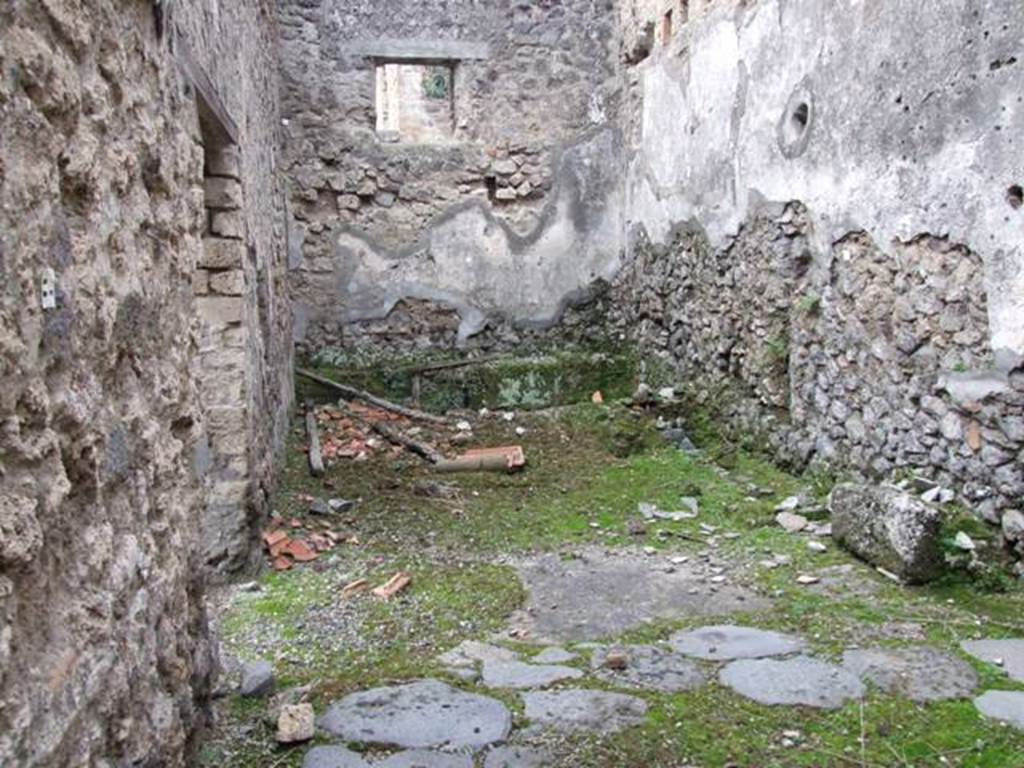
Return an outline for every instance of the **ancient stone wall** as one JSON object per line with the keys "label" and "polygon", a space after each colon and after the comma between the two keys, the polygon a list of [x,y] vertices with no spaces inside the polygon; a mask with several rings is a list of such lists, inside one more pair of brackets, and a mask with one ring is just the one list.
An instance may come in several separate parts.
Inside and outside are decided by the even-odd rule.
{"label": "ancient stone wall", "polygon": [[[214,661],[202,606],[206,528],[202,515],[218,478],[218,410],[201,395],[205,355],[225,353],[226,345],[211,338],[200,273],[204,236],[211,228],[204,200],[204,145],[195,75],[202,71],[237,128],[237,163],[231,170],[244,190],[233,226],[243,226],[247,260],[222,297],[240,299],[228,311],[244,332],[245,361],[233,376],[250,382],[231,407],[246,409],[246,423],[232,423],[228,430],[243,430],[249,482],[256,496],[289,396],[282,200],[273,183],[275,128],[273,37],[269,4],[253,0],[234,5],[182,0],[176,3],[15,0],[0,7],[0,360],[3,384],[0,409],[0,764],[16,766],[183,765],[189,731],[199,723]],[[186,47],[192,69],[181,68]]]}
{"label": "ancient stone wall", "polygon": [[[293,226],[293,255],[297,337],[302,350],[383,342],[376,329],[388,327],[388,345],[416,347],[416,329],[401,330],[402,301],[437,306],[440,328],[454,312],[460,329],[450,341],[461,344],[495,318],[526,324],[547,323],[559,316],[567,296],[615,272],[621,249],[619,140],[610,119],[616,111],[616,17],[612,2],[587,0],[453,3],[425,0],[411,4],[292,2],[280,3],[284,94]],[[424,103],[450,105],[452,115],[450,136],[423,138]],[[450,90],[444,89],[438,68],[451,72]],[[419,79],[408,68],[421,67]]]}
{"label": "ancient stone wall", "polygon": [[822,5],[812,0],[706,3],[664,42],[656,34],[668,4],[636,1],[623,6],[624,134],[629,144],[626,264],[611,288],[618,327],[680,370],[691,392],[716,407],[739,435],[755,438],[798,465],[817,460],[881,476],[908,469],[953,485],[971,508],[992,523],[1024,498],[1024,368],[1024,253],[1019,189],[1024,167],[1016,142],[1024,132],[1018,35],[1024,7],[1009,1]]}

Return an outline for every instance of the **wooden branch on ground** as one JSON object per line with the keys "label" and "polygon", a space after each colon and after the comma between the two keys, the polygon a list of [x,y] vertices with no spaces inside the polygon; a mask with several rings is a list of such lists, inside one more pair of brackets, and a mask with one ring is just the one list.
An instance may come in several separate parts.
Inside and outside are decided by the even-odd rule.
{"label": "wooden branch on ground", "polygon": [[311,405],[306,409],[305,419],[305,423],[308,441],[308,458],[311,474],[315,477],[321,477],[324,473],[324,465],[316,420],[315,411]]}
{"label": "wooden branch on ground", "polygon": [[372,429],[393,444],[398,445],[422,457],[433,464],[437,464],[443,460],[443,456],[432,446],[422,441],[418,441],[387,424],[383,422],[372,423]]}
{"label": "wooden branch on ground", "polygon": [[397,404],[369,393],[334,381],[305,369],[297,368],[296,372],[303,377],[329,388],[333,389],[343,395],[346,399],[362,401],[379,408],[416,420],[437,424],[447,424],[446,420],[439,416],[403,406]]}

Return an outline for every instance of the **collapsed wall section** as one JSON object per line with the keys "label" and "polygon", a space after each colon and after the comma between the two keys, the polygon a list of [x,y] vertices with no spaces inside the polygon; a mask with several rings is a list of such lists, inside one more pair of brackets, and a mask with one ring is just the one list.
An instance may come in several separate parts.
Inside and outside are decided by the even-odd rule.
{"label": "collapsed wall section", "polygon": [[[1019,188],[1024,171],[1019,146],[1024,130],[1020,37],[1024,8],[1011,1],[825,5],[812,0],[692,3],[635,0],[622,6],[625,134],[629,143],[626,263],[613,288],[620,328],[681,371],[697,396],[714,403],[740,436],[767,441],[779,455],[801,465],[817,460],[880,475],[899,470],[922,472],[954,485],[971,508],[993,523],[1024,498],[1024,367],[1024,255]],[[686,21],[663,34],[665,13]]]}
{"label": "collapsed wall section", "polygon": [[[275,192],[275,67],[269,3],[251,0],[229,14],[208,3],[15,1],[0,8],[0,303],[0,422],[0,764],[21,766],[184,765],[189,733],[200,721],[215,661],[201,600],[212,536],[204,516],[224,472],[237,471],[246,485],[245,509],[261,492],[289,396],[283,198]],[[245,193],[235,208],[246,255],[229,291],[202,285],[203,238],[211,227],[203,193],[211,106],[235,132],[232,174]],[[234,405],[246,415],[220,430],[217,411],[204,395],[205,357],[230,353],[211,330],[207,297],[236,300],[240,368],[222,381],[225,387],[247,380]],[[219,465],[218,440],[229,431],[244,443],[245,466]],[[246,542],[251,534],[250,510],[230,523]],[[239,546],[230,555],[244,561],[249,551]]]}
{"label": "collapsed wall section", "polygon": [[617,110],[616,31],[613,3],[577,0],[555,3],[452,3],[428,0],[411,12],[383,3],[283,2],[279,6],[291,209],[296,341],[304,353],[330,347],[382,347],[392,353],[416,349],[427,340],[451,347],[482,338],[512,344],[519,335],[496,330],[550,324],[576,294],[616,271],[621,251],[621,144],[612,118]]}

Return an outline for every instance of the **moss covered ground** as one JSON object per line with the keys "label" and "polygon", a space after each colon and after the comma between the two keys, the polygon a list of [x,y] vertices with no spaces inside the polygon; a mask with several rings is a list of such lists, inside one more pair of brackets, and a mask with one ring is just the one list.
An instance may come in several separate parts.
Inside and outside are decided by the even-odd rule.
{"label": "moss covered ground", "polygon": [[[433,658],[465,639],[488,639],[524,601],[524,592],[507,557],[547,551],[569,552],[585,544],[653,549],[692,557],[706,548],[701,523],[717,529],[717,554],[733,563],[736,581],[772,599],[772,610],[745,616],[737,622],[800,633],[816,653],[834,659],[851,645],[928,643],[958,653],[961,639],[1024,635],[1024,591],[1002,582],[994,592],[956,571],[931,587],[908,587],[892,583],[830,544],[823,554],[808,550],[805,537],[787,534],[774,523],[774,507],[785,497],[803,491],[822,498],[829,482],[786,474],[764,458],[738,450],[720,467],[713,444],[689,454],[660,442],[653,428],[655,413],[589,403],[502,419],[493,415],[473,425],[477,445],[523,443],[530,465],[518,475],[479,474],[439,477],[423,461],[407,455],[337,463],[321,481],[308,475],[299,426],[290,436],[273,506],[284,518],[307,516],[309,496],[356,498],[355,510],[339,516],[338,524],[359,537],[307,567],[259,577],[259,591],[227,590],[215,609],[227,656],[274,659],[280,687],[307,686],[318,712],[332,696],[392,681],[444,675]],[[652,708],[645,724],[612,736],[566,740],[559,745],[560,766],[612,768],[847,766],[1024,766],[1024,735],[979,717],[970,699],[922,705],[872,690],[867,698],[834,712],[758,705],[716,684],[686,694],[644,693]],[[201,748],[203,766],[298,766],[304,749],[278,749],[266,718],[268,703],[230,696],[219,703],[219,724]],[[699,519],[657,524],[638,537],[627,531],[641,501],[674,510],[682,494],[700,499]],[[412,586],[392,602],[341,598],[341,587],[359,577],[377,584],[399,569],[412,575]],[[659,641],[680,628],[714,621],[657,621],[609,641]],[[971,660],[984,687],[1020,690],[995,667]],[[841,574],[830,590],[797,584],[797,573]],[[518,696],[496,694],[507,701],[523,724]],[[445,495],[425,495],[424,487],[444,482]],[[789,562],[780,568],[762,565],[769,557]],[[961,516],[951,515],[951,526],[968,525]],[[495,693],[451,678],[452,684]],[[594,678],[585,685],[608,687]]]}

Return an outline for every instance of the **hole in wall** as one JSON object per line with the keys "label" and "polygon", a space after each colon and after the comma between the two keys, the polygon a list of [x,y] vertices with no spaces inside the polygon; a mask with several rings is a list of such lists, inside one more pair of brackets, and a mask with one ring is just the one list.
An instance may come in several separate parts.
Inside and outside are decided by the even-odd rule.
{"label": "hole in wall", "polygon": [[1007,200],[1011,207],[1015,209],[1020,209],[1024,203],[1024,188],[1020,185],[1011,185],[1007,191]]}
{"label": "hole in wall", "polygon": [[801,102],[791,111],[789,119],[788,130],[791,140],[796,141],[800,139],[806,131],[810,120],[810,106],[805,102]]}
{"label": "hole in wall", "polygon": [[805,82],[798,85],[788,100],[778,125],[778,139],[781,150],[785,157],[792,159],[802,154],[806,149],[809,142],[815,120],[815,105],[809,83]]}

